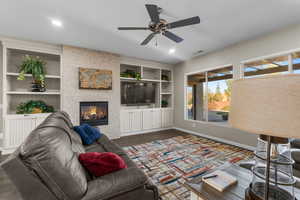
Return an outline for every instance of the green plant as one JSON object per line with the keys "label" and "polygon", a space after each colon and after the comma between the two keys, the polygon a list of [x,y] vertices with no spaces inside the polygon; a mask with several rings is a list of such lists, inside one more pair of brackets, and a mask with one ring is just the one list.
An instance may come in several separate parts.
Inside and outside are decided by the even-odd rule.
{"label": "green plant", "polygon": [[141,74],[140,73],[136,73],[135,76],[136,80],[141,80]]}
{"label": "green plant", "polygon": [[121,73],[120,75],[121,77],[130,78],[135,78],[137,80],[141,80],[141,73],[130,70],[126,70],[126,71]]}
{"label": "green plant", "polygon": [[162,107],[168,107],[168,101],[166,100],[161,100],[161,103]]}
{"label": "green plant", "polygon": [[25,103],[20,103],[17,107],[17,114],[25,114],[42,113],[47,113],[54,112],[54,108],[53,107],[46,104],[45,102],[41,101],[35,101],[31,100]]}
{"label": "green plant", "polygon": [[164,74],[162,74],[161,77],[161,79],[165,81],[169,81],[169,76],[168,76]]}
{"label": "green plant", "polygon": [[41,84],[44,84],[45,76],[44,66],[46,65],[46,62],[45,62],[37,56],[35,57],[27,55],[25,55],[22,63],[20,67],[20,73],[17,79],[20,80],[25,80],[25,74],[32,74],[34,81]]}

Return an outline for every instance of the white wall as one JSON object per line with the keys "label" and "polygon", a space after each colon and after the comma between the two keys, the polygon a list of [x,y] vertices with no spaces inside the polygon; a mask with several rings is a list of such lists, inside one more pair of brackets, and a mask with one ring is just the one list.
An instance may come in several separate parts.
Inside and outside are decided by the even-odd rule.
{"label": "white wall", "polygon": [[249,59],[278,53],[300,48],[300,25],[293,26],[280,31],[276,32],[251,40],[239,43],[221,50],[180,63],[175,66],[175,84],[175,111],[174,116],[175,122],[175,126],[184,129],[223,139],[229,140],[243,144],[252,146],[256,146],[256,135],[254,135],[230,128],[203,123],[196,123],[194,128],[192,122],[184,120],[184,77],[185,73],[203,70],[208,70],[222,65],[233,64],[235,72],[239,71],[240,63],[241,61]]}

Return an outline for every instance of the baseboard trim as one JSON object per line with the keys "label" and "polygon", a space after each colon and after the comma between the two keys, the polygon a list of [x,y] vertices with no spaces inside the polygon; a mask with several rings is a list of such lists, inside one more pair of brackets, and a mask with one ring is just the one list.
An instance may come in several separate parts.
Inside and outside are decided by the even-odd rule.
{"label": "baseboard trim", "polygon": [[256,150],[255,149],[255,147],[239,143],[228,140],[225,139],[212,136],[211,136],[204,134],[189,130],[176,127],[173,127],[173,129],[177,130],[191,134],[195,135],[209,139],[219,142],[235,146],[252,151]]}
{"label": "baseboard trim", "polygon": [[5,155],[13,153],[17,148],[18,147],[13,147],[9,148],[2,148],[1,151],[1,155]]}
{"label": "baseboard trim", "polygon": [[141,134],[154,132],[168,130],[173,129],[173,127],[169,127],[167,128],[151,129],[147,130],[132,132],[125,133],[121,133],[121,137],[130,136],[137,135]]}

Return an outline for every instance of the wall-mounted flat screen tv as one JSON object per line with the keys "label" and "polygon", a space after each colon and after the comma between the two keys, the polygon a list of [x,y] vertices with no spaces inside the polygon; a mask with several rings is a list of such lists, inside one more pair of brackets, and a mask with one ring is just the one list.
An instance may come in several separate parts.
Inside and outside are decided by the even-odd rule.
{"label": "wall-mounted flat screen tv", "polygon": [[132,105],[140,105],[153,104],[155,103],[156,85],[155,83],[135,82],[121,82],[121,104]]}

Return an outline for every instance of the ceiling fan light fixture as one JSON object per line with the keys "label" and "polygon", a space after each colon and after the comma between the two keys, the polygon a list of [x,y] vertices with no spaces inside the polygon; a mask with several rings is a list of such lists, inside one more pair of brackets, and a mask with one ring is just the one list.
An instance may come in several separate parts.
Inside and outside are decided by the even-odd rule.
{"label": "ceiling fan light fixture", "polygon": [[173,54],[177,51],[176,50],[175,48],[171,48],[170,50],[169,48],[169,54]]}
{"label": "ceiling fan light fixture", "polygon": [[63,26],[62,21],[61,21],[57,19],[51,19],[51,24],[54,26],[58,27],[62,27]]}
{"label": "ceiling fan light fixture", "polygon": [[[118,30],[148,30],[152,32],[141,44],[142,46],[146,45],[153,39],[156,34],[161,34],[168,38],[169,39],[177,43],[183,42],[183,38],[180,37],[173,33],[167,30],[171,29],[183,27],[198,24],[200,23],[200,17],[198,16],[176,21],[171,23],[169,23],[165,20],[160,18],[160,14],[162,10],[163,9],[157,6],[158,5],[150,4],[146,4],[145,6],[149,15],[150,19],[150,23],[149,23],[148,27],[118,27]],[[168,52],[171,54],[174,53],[173,50]]]}

